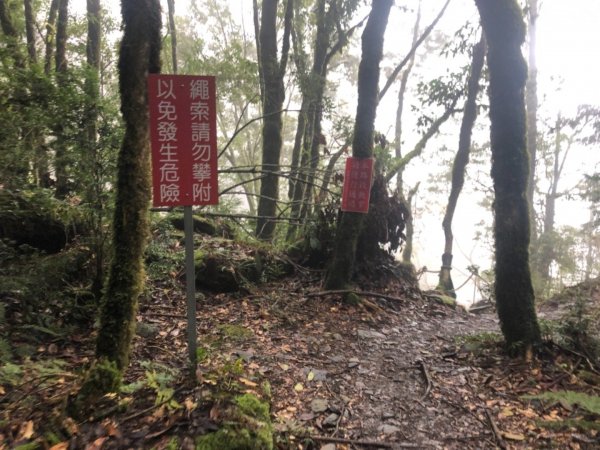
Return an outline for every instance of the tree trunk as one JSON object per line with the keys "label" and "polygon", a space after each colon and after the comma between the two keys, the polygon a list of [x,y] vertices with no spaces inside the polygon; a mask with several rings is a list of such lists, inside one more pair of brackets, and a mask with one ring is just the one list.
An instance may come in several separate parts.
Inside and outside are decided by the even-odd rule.
{"label": "tree trunk", "polygon": [[560,179],[561,171],[562,133],[563,120],[559,115],[555,123],[554,131],[555,135],[553,157],[553,164],[551,182],[550,188],[545,197],[545,207],[542,232],[538,239],[537,257],[538,264],[532,264],[537,273],[540,283],[540,287],[543,293],[550,280],[550,265],[556,256],[554,250],[556,239],[554,235],[556,207],[556,201],[558,197],[558,184]]}
{"label": "tree trunk", "polygon": [[404,246],[402,253],[402,261],[407,264],[411,264],[412,259],[414,235],[414,222],[413,209],[412,202],[413,204],[413,199],[417,192],[420,185],[420,181],[410,190],[404,201],[406,208],[406,230],[405,234],[406,238]]}
{"label": "tree trunk", "polygon": [[44,64],[44,72],[46,75],[50,75],[52,68],[52,63],[54,51],[54,40],[56,28],[56,20],[58,9],[59,0],[52,0],[50,6],[48,14],[48,19],[46,25],[45,47]]}
{"label": "tree trunk", "polygon": [[[362,36],[362,58],[359,66],[358,83],[358,101],[353,140],[353,157],[368,158],[373,155],[374,124],[378,100],[379,65],[382,58],[384,35],[393,0],[374,0],[369,18]],[[363,214],[347,212],[343,212],[337,229],[332,260],[328,270],[325,282],[325,289],[330,290],[344,289],[351,277],[356,253],[357,242],[364,218]]]}
{"label": "tree trunk", "polygon": [[259,39],[260,43],[260,65],[264,80],[262,141],[263,145],[262,166],[263,175],[261,182],[256,235],[260,240],[271,241],[274,236],[276,221],[269,219],[276,216],[277,206],[279,195],[279,181],[280,159],[282,144],[282,108],[285,94],[283,78],[285,74],[289,49],[289,38],[291,22],[293,11],[293,0],[287,0],[286,7],[284,37],[282,48],[281,63],[277,57],[277,10],[278,0],[264,0],[262,8],[260,31]]}
{"label": "tree trunk", "polygon": [[175,0],[167,0],[168,7],[169,27],[169,32],[171,36],[171,50],[172,68],[173,74],[178,74],[177,49],[177,38],[175,20]]}
{"label": "tree trunk", "polygon": [[24,0],[25,23],[27,42],[27,48],[30,62],[34,64],[37,63],[37,52],[35,42],[35,27],[36,27],[34,14],[33,7],[33,0]]}
{"label": "tree trunk", "polygon": [[455,298],[456,296],[451,275],[453,252],[453,243],[452,222],[458,199],[463,186],[466,168],[469,161],[472,131],[477,115],[477,98],[479,91],[481,75],[485,57],[485,39],[483,33],[480,42],[474,46],[473,51],[470,74],[467,89],[467,97],[465,103],[457,153],[452,168],[452,175],[451,190],[442,224],[445,238],[445,244],[439,278],[438,289]]}
{"label": "tree trunk", "polygon": [[[56,33],[55,69],[57,77],[57,85],[59,89],[66,85],[67,65],[66,51],[67,35],[68,13],[68,0],[59,0]],[[57,198],[64,199],[69,192],[67,150],[67,142],[64,133],[64,127],[59,121],[55,131],[56,136],[55,149],[55,162],[54,160],[56,188],[55,194]]]}
{"label": "tree trunk", "polygon": [[529,205],[526,196],[529,166],[526,144],[526,116],[524,98],[524,89],[527,76],[527,66],[520,49],[525,37],[525,27],[517,0],[476,0],[488,46],[488,63],[490,78],[490,105],[492,162],[492,176],[495,193],[494,203],[496,266],[495,294],[502,331],[509,350],[513,352],[528,352],[534,344],[538,344],[541,338],[535,310],[533,290],[529,265],[529,242],[530,238]]}
{"label": "tree trunk", "polygon": [[538,15],[538,0],[529,0],[528,5],[528,76],[526,86],[527,135],[527,147],[529,154],[529,173],[527,191],[527,198],[530,205],[531,241],[533,244],[537,238],[537,232],[535,216],[534,199],[536,162],[537,156],[537,111],[538,107],[537,90],[537,68],[535,52],[536,48],[537,21]]}
{"label": "tree trunk", "polygon": [[[396,114],[395,131],[395,158],[402,158],[402,119],[404,107],[404,99],[408,83],[409,76],[414,65],[415,56],[416,52],[412,52],[406,68],[402,74],[400,82],[400,86],[398,94],[398,101]],[[419,0],[419,5],[417,15],[413,29],[413,39],[411,47],[415,47],[417,43],[421,16],[421,3]],[[402,200],[403,196],[403,170],[401,170],[397,173],[396,184],[396,191]],[[409,210],[411,205],[407,204],[407,206]]]}
{"label": "tree trunk", "polygon": [[103,184],[103,177],[100,169],[102,165],[98,149],[97,136],[98,106],[100,94],[99,87],[101,47],[101,15],[100,0],[87,0],[87,13],[88,29],[86,47],[86,56],[88,69],[86,73],[85,87],[86,97],[86,153],[82,159],[85,161],[87,183],[84,189],[87,203],[91,206],[91,225],[93,236],[93,243],[95,258],[95,272],[92,284],[92,292],[97,299],[101,299],[104,275],[104,235],[103,226],[105,206],[102,200]]}
{"label": "tree trunk", "polygon": [[160,73],[160,34],[161,24],[159,0],[130,0],[122,3],[124,31],[119,60],[119,84],[121,100],[121,110],[125,124],[125,134],[118,159],[117,185],[113,226],[113,258],[101,316],[101,325],[97,340],[96,355],[116,363],[120,371],[128,365],[131,340],[134,331],[137,301],[143,287],[143,256],[148,236],[148,207],[151,194],[146,73]]}
{"label": "tree trunk", "polygon": [[321,132],[321,117],[322,103],[325,86],[327,52],[330,45],[330,34],[331,10],[326,16],[326,0],[318,0],[315,13],[317,25],[313,56],[313,65],[302,88],[302,110],[304,117],[298,121],[298,127],[302,126],[302,136],[300,148],[301,152],[299,167],[297,171],[297,180],[294,185],[292,200],[291,217],[296,221],[289,226],[288,240],[293,239],[297,227],[296,222],[308,214],[307,205],[311,198],[312,188],[314,181],[314,175],[319,159],[319,136]]}

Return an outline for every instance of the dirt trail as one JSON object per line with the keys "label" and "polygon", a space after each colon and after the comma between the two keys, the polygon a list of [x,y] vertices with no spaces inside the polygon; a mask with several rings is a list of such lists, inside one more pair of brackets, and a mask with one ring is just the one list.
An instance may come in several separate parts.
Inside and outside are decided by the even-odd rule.
{"label": "dirt trail", "polygon": [[243,357],[270,381],[273,389],[273,411],[281,431],[293,432],[296,427],[308,427],[312,434],[323,437],[321,443],[336,442],[360,446],[369,441],[383,442],[398,448],[408,445],[417,448],[494,448],[493,434],[488,423],[469,411],[467,406],[477,403],[477,386],[485,382],[481,369],[465,367],[463,359],[467,357],[456,342],[456,337],[467,334],[498,331],[496,320],[491,314],[471,315],[428,300],[412,298],[401,302],[387,301],[377,309],[346,306],[335,295],[307,299],[299,287],[272,285],[269,293],[231,301],[224,305],[222,299],[208,297],[200,307],[207,326],[200,333],[207,337],[219,335],[223,324],[233,324],[252,330],[252,337],[229,344],[223,350]]}

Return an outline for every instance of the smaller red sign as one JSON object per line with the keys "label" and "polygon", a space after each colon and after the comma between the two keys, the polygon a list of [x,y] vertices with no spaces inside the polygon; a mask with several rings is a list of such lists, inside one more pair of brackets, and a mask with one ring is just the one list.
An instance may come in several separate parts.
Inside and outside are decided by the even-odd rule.
{"label": "smaller red sign", "polygon": [[373,158],[364,158],[348,157],[346,161],[341,210],[347,212],[368,213],[374,160]]}

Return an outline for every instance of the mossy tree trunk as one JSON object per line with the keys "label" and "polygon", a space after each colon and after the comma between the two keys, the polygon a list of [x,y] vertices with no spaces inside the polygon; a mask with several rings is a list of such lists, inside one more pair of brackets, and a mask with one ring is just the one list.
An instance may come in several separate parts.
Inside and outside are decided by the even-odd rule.
{"label": "mossy tree trunk", "polygon": [[260,240],[271,241],[274,236],[276,221],[269,219],[276,216],[279,194],[279,182],[280,158],[282,146],[282,110],[285,94],[284,79],[289,51],[289,41],[293,8],[293,0],[287,0],[286,5],[281,60],[277,56],[277,20],[278,0],[263,0],[261,14],[259,38],[259,64],[262,75],[263,97],[262,101],[263,107],[262,152],[262,169],[263,173],[261,181],[256,235]]}
{"label": "mossy tree trunk", "polygon": [[[374,124],[378,100],[379,65],[382,57],[384,37],[390,10],[394,0],[374,0],[369,18],[362,36],[362,55],[359,67],[358,82],[358,101],[353,140],[353,156],[360,158],[370,158],[373,154]],[[333,256],[325,279],[325,289],[329,290],[344,289],[351,277],[356,255],[357,242],[363,223],[364,215],[359,213],[343,212],[337,228]]]}
{"label": "mossy tree trunk", "polygon": [[99,81],[100,76],[101,40],[102,36],[101,27],[101,15],[100,0],[87,0],[87,27],[86,55],[87,69],[85,82],[86,104],[86,116],[85,120],[86,134],[86,143],[85,154],[83,158],[85,170],[86,183],[85,188],[85,200],[90,207],[91,215],[90,214],[95,261],[95,271],[92,286],[92,292],[96,298],[100,299],[103,285],[104,271],[104,245],[105,235],[103,226],[105,210],[105,206],[102,200],[103,192],[102,162],[100,157],[97,139],[97,125],[99,113],[98,106],[100,96]]}
{"label": "mossy tree trunk", "polygon": [[527,76],[527,66],[521,52],[525,34],[525,28],[520,8],[516,0],[476,0],[488,46],[488,63],[490,79],[489,97],[490,102],[492,164],[492,176],[495,190],[494,217],[496,273],[495,294],[502,332],[508,347],[511,351],[526,351],[541,341],[540,330],[535,311],[534,296],[529,265],[529,242],[530,238],[529,205],[526,196],[529,166],[526,144],[526,117],[524,97],[524,89]]}
{"label": "mossy tree trunk", "polygon": [[125,133],[118,159],[116,200],[113,224],[113,257],[101,313],[101,323],[96,346],[96,357],[115,363],[120,372],[128,366],[131,341],[134,331],[138,298],[142,290],[144,274],[143,258],[148,236],[148,210],[151,191],[146,78],[148,73],[158,73],[160,69],[160,32],[161,26],[160,5],[158,0],[127,0],[122,2],[122,14],[124,26],[124,34],[120,49],[119,66],[119,82],[122,115],[125,122]]}
{"label": "mossy tree trunk", "polygon": [[438,285],[438,289],[455,298],[454,286],[451,275],[453,252],[453,242],[452,223],[459,196],[463,186],[466,168],[469,161],[470,154],[472,130],[477,116],[477,98],[479,91],[479,87],[485,56],[485,39],[483,33],[480,42],[474,46],[464,109],[459,138],[459,144],[452,168],[452,175],[451,190],[442,224],[445,238],[445,243]]}

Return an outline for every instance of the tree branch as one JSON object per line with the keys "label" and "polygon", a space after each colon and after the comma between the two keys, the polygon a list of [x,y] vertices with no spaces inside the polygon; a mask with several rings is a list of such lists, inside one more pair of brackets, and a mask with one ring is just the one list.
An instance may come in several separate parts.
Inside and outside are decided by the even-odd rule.
{"label": "tree branch", "polygon": [[389,89],[402,69],[411,59],[418,48],[429,35],[444,13],[451,0],[447,0],[443,7],[431,24],[427,27],[417,41],[414,43],[409,52],[401,62],[396,67],[392,73],[388,78],[384,86],[379,93],[379,102]]}

